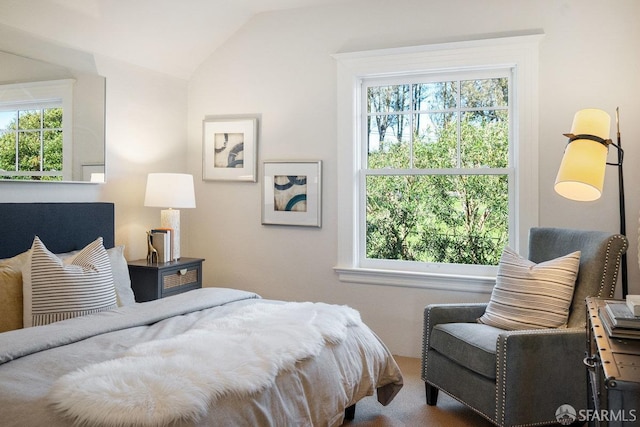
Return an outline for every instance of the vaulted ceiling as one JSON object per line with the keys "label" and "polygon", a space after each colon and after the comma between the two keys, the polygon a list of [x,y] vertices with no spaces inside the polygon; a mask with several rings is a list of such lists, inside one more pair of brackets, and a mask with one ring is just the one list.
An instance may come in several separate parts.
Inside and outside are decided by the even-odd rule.
{"label": "vaulted ceiling", "polygon": [[110,57],[185,79],[221,44],[256,14],[270,11],[318,6],[323,4],[343,2],[351,0],[0,0],[0,23],[71,48]]}

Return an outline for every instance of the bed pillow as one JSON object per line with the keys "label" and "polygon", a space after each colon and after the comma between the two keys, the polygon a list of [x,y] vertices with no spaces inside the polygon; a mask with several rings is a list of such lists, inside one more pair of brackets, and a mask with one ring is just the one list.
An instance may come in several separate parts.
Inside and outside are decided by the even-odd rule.
{"label": "bed pillow", "polygon": [[0,332],[8,331],[22,328],[23,324],[23,306],[22,283],[22,274],[21,270],[23,265],[28,259],[29,253],[25,252],[14,257],[0,260]]}
{"label": "bed pillow", "polygon": [[113,248],[107,249],[111,265],[115,288],[119,306],[125,306],[135,304],[135,299],[133,291],[131,287],[131,283],[127,261],[124,256],[124,246],[120,245]]}
{"label": "bed pillow", "polygon": [[98,238],[83,249],[67,264],[47,249],[36,235],[33,244],[30,258],[23,270],[24,327],[36,326],[111,309],[117,308],[113,277],[109,257],[103,245],[102,238]]}
{"label": "bed pillow", "polygon": [[485,324],[508,330],[551,328],[565,327],[567,322],[580,260],[580,252],[575,252],[559,258],[536,264],[522,257],[508,247],[503,252],[499,265],[495,286],[485,313],[478,321]]}
{"label": "bed pillow", "polygon": [[[131,287],[131,282],[127,262],[124,256],[124,245],[120,245],[112,248],[107,249],[107,254],[109,255],[116,293],[118,306],[123,306],[130,305],[135,303],[135,297]],[[61,253],[56,255],[64,260],[65,263],[69,264],[80,251],[73,251],[71,252]]]}

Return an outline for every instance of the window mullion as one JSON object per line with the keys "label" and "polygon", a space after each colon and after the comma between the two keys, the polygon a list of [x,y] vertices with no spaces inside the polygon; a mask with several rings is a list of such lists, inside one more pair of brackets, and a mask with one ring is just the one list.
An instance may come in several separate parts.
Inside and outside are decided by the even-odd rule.
{"label": "window mullion", "polygon": [[15,137],[15,163],[14,170],[17,171],[19,170],[19,139],[18,122],[16,117],[16,128],[14,133]]}
{"label": "window mullion", "polygon": [[462,119],[461,112],[461,81],[458,79],[456,82],[456,113],[457,121],[456,119],[457,129],[457,135],[456,160],[456,164],[459,169],[462,163],[461,158],[461,123]]}
{"label": "window mullion", "polygon": [[39,149],[40,153],[39,158],[39,165],[40,171],[44,171],[44,109],[40,109],[40,118],[39,141],[39,145],[40,145]]}
{"label": "window mullion", "polygon": [[392,169],[388,168],[382,169],[363,169],[361,172],[366,176],[407,176],[418,175],[422,176],[435,175],[509,175],[514,173],[514,168],[509,167],[505,168],[460,168],[438,169]]}

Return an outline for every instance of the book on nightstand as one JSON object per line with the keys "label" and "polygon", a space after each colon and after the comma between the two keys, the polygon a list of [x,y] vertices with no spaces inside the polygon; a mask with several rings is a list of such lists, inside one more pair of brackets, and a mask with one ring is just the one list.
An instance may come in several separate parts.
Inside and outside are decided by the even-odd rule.
{"label": "book on nightstand", "polygon": [[611,338],[632,339],[640,339],[640,329],[634,328],[628,328],[616,326],[613,325],[613,321],[610,316],[609,311],[604,307],[599,308],[599,315],[603,326],[606,332]]}
{"label": "book on nightstand", "polygon": [[166,230],[153,229],[151,232],[151,243],[157,252],[158,256],[158,262],[162,263],[171,262],[171,242],[170,233]]}
{"label": "book on nightstand", "polygon": [[618,327],[636,329],[640,329],[640,316],[634,316],[625,301],[605,301],[605,308],[614,327]]}
{"label": "book on nightstand", "polygon": [[156,232],[165,233],[168,235],[169,239],[169,248],[170,246],[169,255],[169,260],[167,261],[172,261],[178,259],[175,257],[174,248],[174,239],[175,233],[173,228],[157,228],[151,230],[151,233]]}

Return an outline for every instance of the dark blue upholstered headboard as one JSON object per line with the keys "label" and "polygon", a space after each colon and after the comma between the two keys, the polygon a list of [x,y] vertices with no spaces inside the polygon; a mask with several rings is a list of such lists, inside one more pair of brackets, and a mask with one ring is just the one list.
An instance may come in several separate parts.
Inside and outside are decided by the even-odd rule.
{"label": "dark blue upholstered headboard", "polygon": [[35,234],[39,237],[50,251],[57,253],[62,253],[80,249],[98,237],[102,237],[106,248],[114,247],[114,203],[90,202],[88,203],[0,203],[0,259],[10,257],[25,251],[31,247]]}

